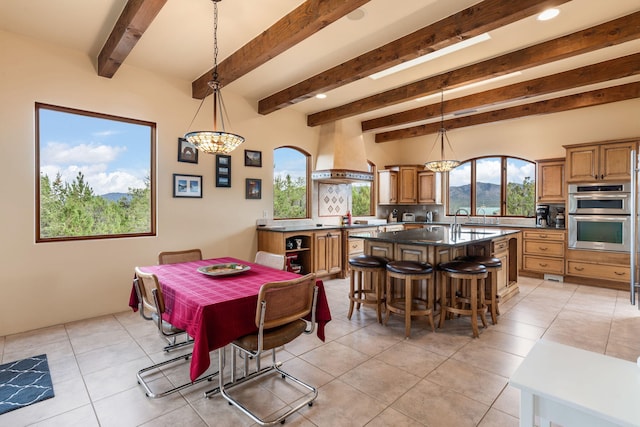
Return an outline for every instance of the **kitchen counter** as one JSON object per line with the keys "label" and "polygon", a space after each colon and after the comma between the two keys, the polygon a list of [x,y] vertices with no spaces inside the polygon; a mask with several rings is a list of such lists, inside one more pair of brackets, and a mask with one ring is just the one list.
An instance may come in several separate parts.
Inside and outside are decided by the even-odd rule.
{"label": "kitchen counter", "polygon": [[[340,225],[317,225],[311,224],[278,226],[280,225],[264,226],[258,226],[257,229],[260,230],[285,233],[289,232],[342,229],[349,230],[356,230],[360,228],[371,228],[398,225],[408,225],[415,224],[427,227],[439,226],[448,227],[452,224],[448,222],[419,222],[398,222],[382,224],[355,224],[342,226]],[[544,227],[537,226],[534,224],[486,224],[474,222],[460,224],[464,227],[472,227],[476,230],[479,226],[490,230],[499,229],[535,229],[558,230],[563,230],[566,228]]]}
{"label": "kitchen counter", "polygon": [[498,238],[515,234],[521,230],[492,227],[474,228],[462,227],[460,231],[455,233],[451,233],[451,227],[442,225],[432,225],[422,228],[392,232],[384,232],[372,231],[364,233],[351,233],[350,237],[373,241],[393,243],[399,243],[423,246],[465,246],[469,244],[490,241]]}

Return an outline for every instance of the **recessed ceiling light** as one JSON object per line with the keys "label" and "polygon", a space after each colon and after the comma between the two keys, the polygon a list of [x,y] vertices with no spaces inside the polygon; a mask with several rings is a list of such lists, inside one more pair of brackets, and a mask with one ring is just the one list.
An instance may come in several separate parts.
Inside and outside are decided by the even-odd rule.
{"label": "recessed ceiling light", "polygon": [[315,98],[319,99],[323,99],[327,98],[327,95],[323,93],[319,93],[321,94],[317,94],[316,93]]}
{"label": "recessed ceiling light", "polygon": [[548,9],[539,14],[537,18],[540,21],[546,21],[555,18],[560,13],[559,9],[551,8],[553,9]]}
{"label": "recessed ceiling light", "polygon": [[404,62],[392,67],[371,75],[369,77],[375,80],[398,72],[426,62],[437,58],[460,50],[491,39],[490,35],[487,32],[479,35],[429,53],[409,61]]}
{"label": "recessed ceiling light", "polygon": [[359,8],[347,14],[347,18],[351,20],[356,21],[361,19],[365,16],[365,12],[363,9]]}

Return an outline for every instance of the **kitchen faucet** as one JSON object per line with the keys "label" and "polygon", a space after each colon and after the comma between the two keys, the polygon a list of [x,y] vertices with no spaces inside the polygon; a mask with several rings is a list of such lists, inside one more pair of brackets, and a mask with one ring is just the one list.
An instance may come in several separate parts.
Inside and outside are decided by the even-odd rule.
{"label": "kitchen faucet", "polygon": [[481,209],[483,216],[483,225],[486,225],[486,212],[484,208],[482,207],[481,207],[477,209],[477,212],[478,214]]}
{"label": "kitchen faucet", "polygon": [[462,208],[458,208],[454,215],[454,224],[452,230],[455,234],[457,228],[458,233],[461,229],[461,225],[457,223],[457,218],[458,214],[462,212],[466,213],[467,217],[467,220],[469,220],[470,216],[469,212],[466,209]]}

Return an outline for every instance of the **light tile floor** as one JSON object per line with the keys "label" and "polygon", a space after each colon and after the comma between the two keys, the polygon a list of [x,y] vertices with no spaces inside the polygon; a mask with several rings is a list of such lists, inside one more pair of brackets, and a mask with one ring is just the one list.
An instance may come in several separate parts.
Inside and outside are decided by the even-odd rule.
{"label": "light tile floor", "polygon": [[[413,322],[411,339],[404,340],[404,326],[401,317],[392,316],[387,327],[377,324],[373,309],[363,308],[349,321],[346,317],[348,280],[332,280],[324,282],[334,319],[327,325],[327,339],[323,344],[315,335],[303,336],[278,353],[286,370],[319,387],[319,396],[314,405],[287,419],[286,426],[517,426],[519,391],[508,385],[508,379],[538,339],[542,338],[633,361],[640,355],[640,314],[636,306],[631,306],[626,292],[521,277],[519,294],[502,305],[498,324],[481,330],[481,338],[473,340],[468,319],[464,318],[446,322],[445,327],[432,334],[424,318]],[[2,363],[41,353],[48,355],[55,392],[54,398],[0,416],[1,426],[227,426],[252,425],[251,420],[218,396],[205,400],[202,393],[213,385],[201,384],[161,399],[148,399],[136,382],[135,371],[166,357],[154,325],[128,310],[120,313],[61,325],[0,338],[0,351]],[[278,412],[301,396],[300,391],[274,378],[260,380],[260,387],[244,387],[236,392],[252,402],[250,406],[262,415]],[[153,376],[153,387],[160,387],[186,379],[189,364],[181,364]],[[212,362],[216,366],[217,354],[212,352]]]}

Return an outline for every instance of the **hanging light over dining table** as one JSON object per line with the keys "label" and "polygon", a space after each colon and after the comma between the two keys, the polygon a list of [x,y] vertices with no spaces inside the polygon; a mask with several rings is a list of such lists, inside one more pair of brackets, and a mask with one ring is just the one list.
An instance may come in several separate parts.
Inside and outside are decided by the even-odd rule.
{"label": "hanging light over dining table", "polygon": [[[229,118],[223,101],[218,72],[218,47],[217,38],[218,16],[218,3],[222,0],[212,0],[214,7],[214,63],[212,80],[207,83],[213,94],[213,130],[199,131],[194,131],[186,133],[184,137],[187,141],[195,146],[199,150],[211,154],[228,154],[245,141],[245,137],[225,131],[225,117]],[[207,96],[205,96],[202,101],[195,114],[189,127],[193,124]],[[219,120],[221,127],[217,128]]]}
{"label": "hanging light over dining table", "polygon": [[444,126],[444,89],[441,95],[441,116],[440,127],[434,143],[434,149],[438,141],[440,141],[440,160],[431,161],[424,164],[426,168],[434,172],[448,172],[460,165],[460,160],[445,159],[445,138],[450,150],[453,151]]}

